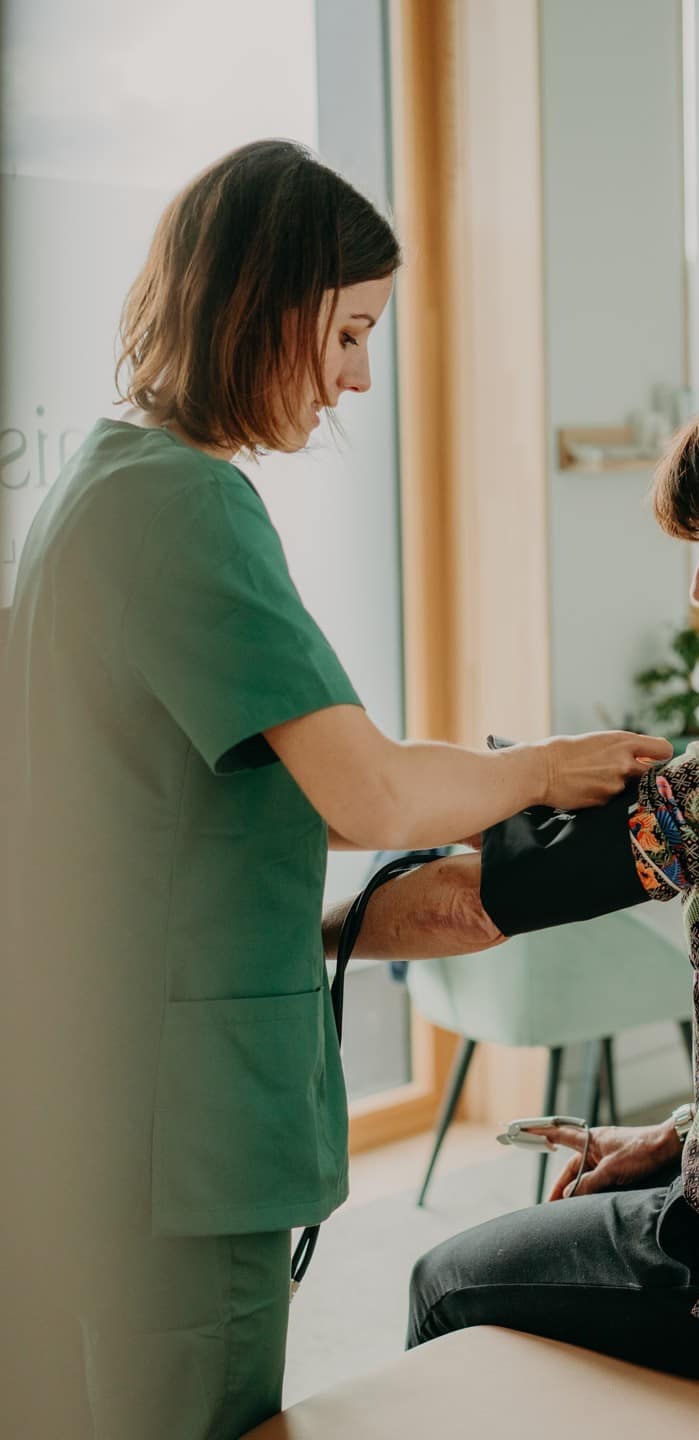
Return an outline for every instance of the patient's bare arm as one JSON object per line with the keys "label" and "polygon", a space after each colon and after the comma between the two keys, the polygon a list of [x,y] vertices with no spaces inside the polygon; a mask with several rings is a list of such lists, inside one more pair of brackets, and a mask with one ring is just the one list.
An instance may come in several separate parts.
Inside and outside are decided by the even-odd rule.
{"label": "patient's bare arm", "polygon": [[[354,951],[355,956],[379,959],[410,959],[431,958],[480,951],[499,944],[505,938],[483,910],[480,900],[480,854],[465,854],[434,860],[379,887],[370,900]],[[350,899],[328,907],[323,918],[323,937],[326,956],[335,958],[341,926],[351,903]]]}

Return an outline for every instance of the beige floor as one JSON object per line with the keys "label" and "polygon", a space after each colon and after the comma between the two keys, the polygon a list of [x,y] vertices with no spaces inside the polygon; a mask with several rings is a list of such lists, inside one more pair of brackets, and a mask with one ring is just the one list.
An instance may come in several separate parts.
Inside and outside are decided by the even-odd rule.
{"label": "beige floor", "polygon": [[[424,1133],[367,1151],[352,1157],[350,1171],[350,1192],[349,1205],[361,1205],[390,1194],[400,1192],[420,1184],[431,1152],[432,1132]],[[442,1146],[438,1161],[439,1174],[444,1175],[468,1165],[492,1160],[503,1153],[501,1147],[497,1145],[495,1128],[475,1123],[455,1122],[448,1131]]]}
{"label": "beige floor", "polygon": [[[361,1153],[351,1158],[349,1205],[363,1204],[390,1194],[400,1192],[420,1184],[431,1152],[432,1132],[424,1133]],[[443,1143],[437,1164],[438,1174],[444,1175],[467,1166],[503,1157],[503,1149],[497,1143],[495,1126],[455,1121],[448,1131]],[[684,1094],[622,1117],[621,1123],[629,1125],[651,1124],[665,1118],[675,1106],[683,1103],[688,1097]],[[549,1161],[550,1184],[556,1173],[556,1159]],[[560,1168],[564,1164],[568,1152],[561,1151]]]}
{"label": "beige floor", "polygon": [[411,1270],[417,1258],[447,1238],[504,1212],[532,1203],[536,1157],[499,1146],[490,1127],[462,1124],[453,1125],[442,1148],[425,1208],[414,1204],[430,1152],[431,1136],[426,1133],[357,1155],[351,1165],[350,1199],[322,1225],[317,1254],[291,1309],[284,1395],[287,1406],[338,1381],[358,1378],[399,1355],[404,1347]]}

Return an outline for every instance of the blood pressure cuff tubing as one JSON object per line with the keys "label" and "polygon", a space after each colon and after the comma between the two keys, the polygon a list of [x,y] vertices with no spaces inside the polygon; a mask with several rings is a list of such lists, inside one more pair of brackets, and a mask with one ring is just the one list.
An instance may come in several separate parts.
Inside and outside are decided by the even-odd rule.
{"label": "blood pressure cuff tubing", "polygon": [[629,830],[629,811],[638,799],[638,781],[633,781],[616,797],[603,806],[569,812],[540,807],[530,808],[483,831],[481,897],[484,909],[505,937],[588,919],[645,902],[648,898],[637,872]]}

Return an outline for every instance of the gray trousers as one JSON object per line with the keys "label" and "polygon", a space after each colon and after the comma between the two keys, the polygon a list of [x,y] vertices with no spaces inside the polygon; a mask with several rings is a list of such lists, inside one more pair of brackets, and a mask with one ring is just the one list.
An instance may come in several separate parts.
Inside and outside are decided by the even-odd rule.
{"label": "gray trousers", "polygon": [[611,1191],[550,1203],[507,1214],[454,1236],[419,1259],[411,1279],[408,1348],[449,1332],[474,1325],[495,1325],[553,1338],[672,1373],[699,1378],[699,1320],[691,1312],[699,1300],[699,1217],[685,1202],[678,1177],[670,1180],[667,1172],[653,1177],[646,1188]]}

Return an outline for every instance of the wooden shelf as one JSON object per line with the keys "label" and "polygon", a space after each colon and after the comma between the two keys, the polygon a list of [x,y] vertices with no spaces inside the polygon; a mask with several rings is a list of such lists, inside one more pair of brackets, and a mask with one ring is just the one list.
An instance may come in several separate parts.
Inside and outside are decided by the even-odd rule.
{"label": "wooden shelf", "polygon": [[661,456],[605,457],[599,462],[574,458],[569,446],[585,445],[602,449],[619,446],[632,446],[635,441],[630,427],[564,427],[557,432],[559,470],[593,474],[607,472],[634,472],[652,470]]}

